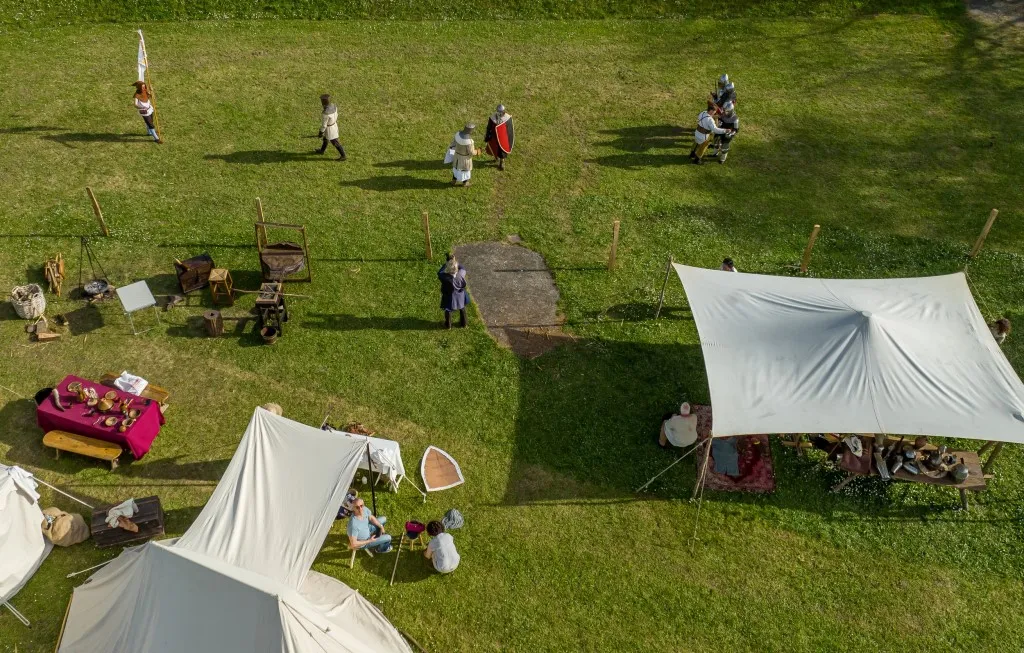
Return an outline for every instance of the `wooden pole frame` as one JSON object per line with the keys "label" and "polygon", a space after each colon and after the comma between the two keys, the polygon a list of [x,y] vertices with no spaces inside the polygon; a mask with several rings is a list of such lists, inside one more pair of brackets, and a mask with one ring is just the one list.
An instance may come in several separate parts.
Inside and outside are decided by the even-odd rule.
{"label": "wooden pole frame", "polygon": [[104,236],[109,237],[110,235],[109,230],[105,222],[100,205],[91,187],[86,186],[86,190],[91,202],[94,213],[99,223],[102,232]]}
{"label": "wooden pole frame", "polygon": [[159,140],[164,141],[160,129],[157,106],[155,98],[155,90],[151,82],[150,67],[148,59],[148,54],[141,28],[138,32],[143,53],[145,69],[145,80],[148,91],[149,89],[150,100],[153,107],[154,128]]}
{"label": "wooden pole frame", "polygon": [[617,249],[619,240],[620,222],[618,219],[613,222],[613,235],[608,264],[608,270],[610,271],[615,269],[617,260]]}
{"label": "wooden pole frame", "polygon": [[820,225],[815,224],[810,236],[801,261],[800,270],[800,274],[806,274],[809,266],[812,251],[820,230]]}
{"label": "wooden pole frame", "polygon": [[976,257],[980,252],[989,233],[999,213],[998,209],[993,208],[985,224],[974,245],[970,251],[968,257],[972,259]]}
{"label": "wooden pole frame", "polygon": [[663,284],[660,294],[658,305],[654,319],[658,319],[663,306],[667,284],[669,278],[671,273],[673,262],[673,257],[670,255],[667,262]]}
{"label": "wooden pole frame", "polygon": [[430,230],[428,211],[424,210],[421,215],[423,231],[424,229],[426,256],[427,260],[433,260],[432,249],[432,242]]}

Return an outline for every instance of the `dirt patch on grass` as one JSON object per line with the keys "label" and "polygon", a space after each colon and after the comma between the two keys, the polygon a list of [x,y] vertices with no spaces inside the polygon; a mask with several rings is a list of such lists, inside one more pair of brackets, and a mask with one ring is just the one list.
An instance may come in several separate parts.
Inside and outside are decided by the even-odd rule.
{"label": "dirt patch on grass", "polygon": [[488,331],[500,345],[511,348],[516,354],[528,358],[534,358],[552,349],[569,337],[561,331],[562,316],[558,315],[557,306],[559,294],[550,271],[540,254],[521,246],[497,242],[477,242],[456,247],[455,253],[460,262],[466,267],[471,297],[477,304]]}

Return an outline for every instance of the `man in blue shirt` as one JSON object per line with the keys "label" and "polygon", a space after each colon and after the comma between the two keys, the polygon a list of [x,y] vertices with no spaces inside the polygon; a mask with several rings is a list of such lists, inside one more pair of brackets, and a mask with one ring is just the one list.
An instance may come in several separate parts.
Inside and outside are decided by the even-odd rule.
{"label": "man in blue shirt", "polygon": [[383,532],[387,517],[377,518],[367,509],[363,500],[357,498],[352,505],[352,512],[347,525],[347,532],[350,548],[354,549],[361,548],[368,548],[379,553],[388,553],[391,549],[391,536]]}

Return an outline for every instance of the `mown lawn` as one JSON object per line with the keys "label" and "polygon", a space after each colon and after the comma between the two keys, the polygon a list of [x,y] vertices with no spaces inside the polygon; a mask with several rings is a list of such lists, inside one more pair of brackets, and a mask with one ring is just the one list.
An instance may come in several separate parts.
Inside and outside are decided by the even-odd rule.
{"label": "mown lawn", "polygon": [[[112,303],[83,316],[94,330],[33,346],[9,307],[0,314],[0,461],[18,464],[93,502],[159,494],[167,511],[168,536],[187,530],[219,479],[255,405],[276,400],[291,418],[318,425],[331,401],[334,422],[358,420],[401,442],[410,471],[430,442],[449,451],[462,463],[468,483],[422,503],[412,490],[378,498],[392,520],[433,518],[456,505],[468,523],[455,535],[464,560],[456,575],[437,578],[416,556],[404,556],[396,586],[387,587],[392,556],[363,559],[349,571],[340,527],[334,529],[315,567],[358,588],[429,651],[727,651],[1022,650],[1022,451],[1008,446],[988,490],[963,514],[953,492],[859,481],[839,496],[827,492],[840,473],[775,447],[779,491],[766,498],[708,493],[694,546],[693,464],[681,463],[640,496],[633,490],[673,458],[653,444],[660,416],[682,400],[709,400],[697,336],[680,286],[670,282],[664,318],[652,320],[666,257],[708,267],[731,255],[743,271],[790,275],[813,224],[823,225],[812,263],[813,275],[845,277],[920,275],[956,272],[991,208],[1002,210],[982,256],[969,268],[983,312],[1024,324],[1021,164],[1024,60],[1017,31],[913,16],[843,19],[463,23],[245,22],[155,24],[146,28],[166,145],[149,144],[130,104],[136,41],[129,25],[19,30],[0,37],[0,288],[40,279],[44,257],[62,250],[77,283],[79,235],[96,233],[84,187],[96,190],[113,233],[91,244],[114,283],[147,278],[158,293],[172,291],[172,260],[208,251],[247,289],[257,282],[253,198],[261,196],[268,219],[309,227],[315,282],[299,286],[284,339],[266,348],[250,330],[213,341],[202,336],[199,302],[164,314],[160,327],[135,339]],[[434,272],[446,247],[517,233],[552,266],[574,342],[531,362],[495,346],[477,319],[467,331],[440,331]],[[70,371],[86,376],[129,369],[173,390],[168,423],[148,457],[112,473],[87,460],[43,451],[30,396]],[[35,624],[30,630],[0,612],[0,649],[52,651],[76,571],[115,556],[88,543],[54,553],[14,602]],[[440,158],[453,132],[468,118],[482,123],[499,100],[516,116],[518,143],[506,173],[482,163],[469,189],[450,189]],[[689,130],[716,75],[726,71],[737,81],[743,128],[728,165],[688,166]],[[318,94],[336,93],[349,162],[314,157]],[[619,270],[603,269],[614,219],[622,220]],[[436,260],[424,261],[420,210],[430,210]],[[1012,363],[1024,364],[1017,334],[1005,346]],[[50,314],[81,309],[81,303],[51,299]],[[252,299],[241,299],[227,315],[244,316]],[[43,503],[76,507],[47,493]]]}

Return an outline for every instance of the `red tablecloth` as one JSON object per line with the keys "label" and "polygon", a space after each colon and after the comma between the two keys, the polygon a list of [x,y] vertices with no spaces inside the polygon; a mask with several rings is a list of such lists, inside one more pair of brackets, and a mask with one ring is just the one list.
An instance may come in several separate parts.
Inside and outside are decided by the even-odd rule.
{"label": "red tablecloth", "polygon": [[[135,459],[141,459],[149,450],[165,420],[158,403],[141,398],[104,385],[75,376],[69,375],[56,386],[66,411],[60,411],[49,397],[37,407],[37,423],[44,431],[61,430],[118,444],[129,449]],[[100,398],[113,389],[121,400],[134,397],[131,407],[142,411],[136,422],[123,433],[118,431],[118,425],[111,427],[96,423],[100,413],[84,416],[89,409],[87,405],[77,402],[76,394],[68,391],[66,386],[73,381],[78,381],[84,387],[94,387]],[[123,417],[120,412],[110,411],[109,415]]]}

